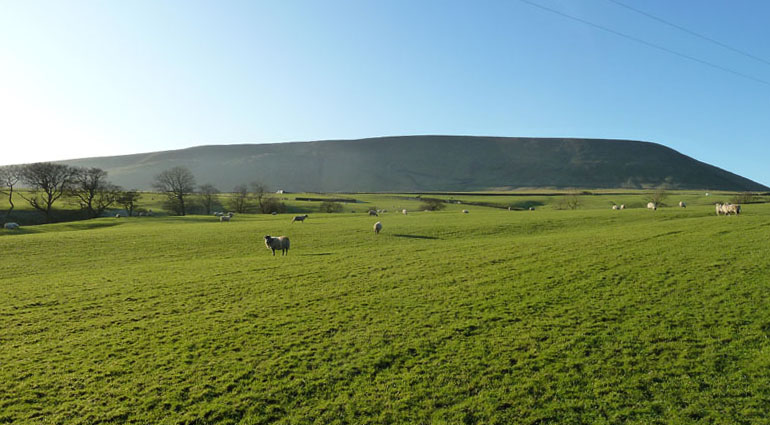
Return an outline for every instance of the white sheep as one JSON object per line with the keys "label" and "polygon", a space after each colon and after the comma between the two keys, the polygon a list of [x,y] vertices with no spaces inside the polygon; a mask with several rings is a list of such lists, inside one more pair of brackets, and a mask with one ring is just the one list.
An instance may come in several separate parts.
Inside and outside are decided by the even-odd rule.
{"label": "white sheep", "polygon": [[231,217],[227,215],[223,215],[219,217],[221,223],[222,222],[230,222],[231,218]]}
{"label": "white sheep", "polygon": [[4,228],[8,230],[15,230],[19,228],[20,227],[18,223],[12,222],[8,222],[4,224]]}
{"label": "white sheep", "polygon": [[115,214],[115,218],[120,218],[121,216],[121,214],[117,213],[119,214]]}
{"label": "white sheep", "polygon": [[621,204],[619,208],[620,210],[624,210],[625,209],[625,205],[623,204]]}
{"label": "white sheep", "polygon": [[657,204],[653,202],[648,202],[647,207],[649,209],[656,210],[657,208]]}
{"label": "white sheep", "polygon": [[528,211],[529,209],[529,211],[533,211],[536,209],[533,207],[529,207]]}
{"label": "white sheep", "polygon": [[307,214],[303,214],[305,215],[294,216],[291,222],[293,223],[296,221],[300,222],[304,222],[305,219],[309,217],[308,216]]}
{"label": "white sheep", "polygon": [[465,209],[461,211],[463,212],[461,213],[468,214],[469,212],[469,210]]}
{"label": "white sheep", "polygon": [[266,235],[264,238],[267,249],[272,250],[274,257],[276,250],[281,250],[282,255],[287,255],[290,247],[290,243],[289,238],[285,236],[273,237]]}
{"label": "white sheep", "polygon": [[612,205],[612,210],[618,210],[619,208],[619,206],[617,205]]}
{"label": "white sheep", "polygon": [[382,229],[382,225],[379,221],[375,223],[373,227],[375,234],[379,234],[379,233]]}
{"label": "white sheep", "polygon": [[275,211],[271,212],[271,215],[275,215],[279,214]]}
{"label": "white sheep", "polygon": [[686,208],[686,206],[685,202],[681,201],[678,204],[679,207],[682,208]]}
{"label": "white sheep", "polygon": [[716,209],[717,215],[723,214],[726,215],[732,215],[732,214],[736,215],[740,214],[741,209],[741,205],[729,204],[724,204],[716,203]]}
{"label": "white sheep", "polygon": [[405,209],[402,210],[403,215],[407,215],[407,210]]}

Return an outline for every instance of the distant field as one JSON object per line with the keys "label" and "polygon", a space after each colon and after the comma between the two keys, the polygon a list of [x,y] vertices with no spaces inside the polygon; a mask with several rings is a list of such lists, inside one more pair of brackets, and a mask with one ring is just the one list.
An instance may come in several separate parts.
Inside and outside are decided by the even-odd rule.
{"label": "distant field", "polygon": [[[0,232],[0,423],[139,423],[188,424],[433,423],[538,424],[549,423],[646,424],[653,423],[770,424],[770,204],[746,204],[741,216],[716,217],[711,203],[730,195],[683,192],[670,195],[666,203],[688,202],[689,208],[642,209],[643,195],[583,195],[579,210],[557,210],[554,196],[453,196],[462,202],[543,202],[532,212],[460,204],[441,212],[416,212],[420,201],[403,195],[346,195],[362,200],[338,214],[311,213],[307,222],[290,224],[291,215],[237,215],[231,223],[219,223],[209,216],[112,218],[22,228],[19,232]],[[272,256],[261,239],[265,235],[288,235],[293,243],[288,257]],[[298,202],[289,193],[287,203],[296,211],[312,211],[318,204]],[[372,206],[391,210],[378,218],[363,215]],[[625,211],[610,211],[611,201],[636,207]],[[381,220],[384,233],[374,236],[371,224]],[[402,208],[413,210],[407,217],[392,210]]]}

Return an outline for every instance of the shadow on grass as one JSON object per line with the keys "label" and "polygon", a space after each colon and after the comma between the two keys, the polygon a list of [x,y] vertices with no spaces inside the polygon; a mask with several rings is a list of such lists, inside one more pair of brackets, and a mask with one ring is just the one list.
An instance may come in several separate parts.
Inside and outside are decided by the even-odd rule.
{"label": "shadow on grass", "polygon": [[332,253],[326,252],[324,253],[317,253],[305,254],[301,254],[301,256],[325,256],[332,255]]}
{"label": "shadow on grass", "polygon": [[398,237],[414,239],[420,239],[437,240],[441,238],[431,236],[417,235],[416,235],[395,234],[392,236]]}

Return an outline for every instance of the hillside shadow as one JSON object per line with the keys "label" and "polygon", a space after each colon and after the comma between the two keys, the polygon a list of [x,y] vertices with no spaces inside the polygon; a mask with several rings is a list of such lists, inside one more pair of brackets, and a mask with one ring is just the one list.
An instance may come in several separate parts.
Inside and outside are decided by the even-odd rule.
{"label": "hillside shadow", "polygon": [[392,236],[398,237],[414,239],[418,239],[437,240],[441,238],[431,236],[417,235],[396,234]]}
{"label": "hillside shadow", "polygon": [[328,256],[333,254],[329,252],[324,252],[326,253],[315,253],[305,254],[301,254],[301,256]]}

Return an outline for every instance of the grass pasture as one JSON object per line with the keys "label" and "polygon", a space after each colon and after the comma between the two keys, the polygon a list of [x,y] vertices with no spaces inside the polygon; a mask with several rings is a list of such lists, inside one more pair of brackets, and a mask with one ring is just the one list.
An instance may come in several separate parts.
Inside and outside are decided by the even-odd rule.
{"label": "grass pasture", "polygon": [[[596,209],[518,211],[495,209],[454,205],[442,212],[387,213],[378,218],[357,214],[311,214],[307,222],[290,224],[290,216],[238,215],[228,224],[204,216],[104,219],[23,228],[17,234],[0,229],[0,423],[141,423],[188,424],[435,423],[440,424],[651,423],[770,424],[770,204],[748,204],[740,216],[716,217],[712,206],[694,200],[690,208],[611,210],[597,199]],[[264,246],[263,235],[288,235],[293,243],[288,257],[272,256]],[[366,199],[384,209],[400,205],[390,197]],[[371,224],[381,220],[384,233],[374,236]]]}

